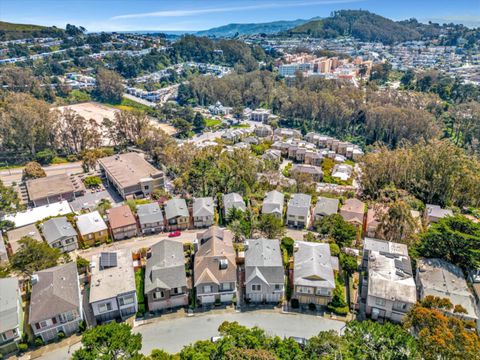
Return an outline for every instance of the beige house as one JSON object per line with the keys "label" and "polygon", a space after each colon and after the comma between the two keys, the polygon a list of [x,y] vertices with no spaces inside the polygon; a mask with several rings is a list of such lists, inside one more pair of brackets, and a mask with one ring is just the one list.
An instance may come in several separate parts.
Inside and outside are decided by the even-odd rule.
{"label": "beige house", "polygon": [[344,219],[346,221],[353,224],[358,227],[362,228],[364,223],[365,209],[365,203],[355,198],[350,198],[352,199],[347,199],[343,205],[340,209],[340,214]]}
{"label": "beige house", "polygon": [[113,240],[120,240],[137,236],[138,233],[136,220],[129,206],[127,205],[122,205],[122,206],[110,209],[108,211],[107,218],[108,216],[109,225]]}

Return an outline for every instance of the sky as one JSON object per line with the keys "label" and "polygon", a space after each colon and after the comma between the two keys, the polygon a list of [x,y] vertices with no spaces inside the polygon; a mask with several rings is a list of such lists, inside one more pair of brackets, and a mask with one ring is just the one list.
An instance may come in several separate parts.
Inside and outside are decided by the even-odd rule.
{"label": "sky", "polygon": [[350,9],[361,9],[370,11],[395,20],[401,20],[414,17],[423,22],[432,21],[442,23],[447,22],[462,23],[468,26],[480,27],[480,0],[240,0],[80,0],[0,0],[0,20],[3,21],[63,27],[68,23],[85,27],[89,32],[106,31],[137,31],[144,30],[167,31],[190,31],[203,30],[231,23],[254,23],[281,20],[308,19],[316,16],[327,17],[333,10]]}

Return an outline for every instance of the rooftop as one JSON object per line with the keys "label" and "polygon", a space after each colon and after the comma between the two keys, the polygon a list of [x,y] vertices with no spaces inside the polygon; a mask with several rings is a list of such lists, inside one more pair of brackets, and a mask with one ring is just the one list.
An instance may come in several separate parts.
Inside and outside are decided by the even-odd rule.
{"label": "rooftop", "polygon": [[159,222],[163,223],[163,214],[158,203],[152,203],[137,205],[137,215],[141,224],[146,224],[150,223]]}
{"label": "rooftop", "polygon": [[40,233],[35,225],[31,224],[23,227],[11,230],[6,233],[8,241],[11,247],[13,253],[15,253],[23,246],[19,242],[22,238],[27,236],[42,243],[43,240]]}
{"label": "rooftop", "polygon": [[377,239],[365,237],[364,241],[364,245],[363,247],[364,251],[374,251],[398,255],[408,256],[408,247],[404,244]]}
{"label": "rooftop", "polygon": [[185,199],[175,198],[171,198],[173,199],[168,200],[165,206],[165,215],[167,220],[169,220],[179,216],[185,217],[189,217],[189,212],[186,203]]}
{"label": "rooftop", "polygon": [[77,233],[66,217],[60,217],[54,218],[48,220],[41,225],[42,232],[48,244],[50,244],[64,237],[70,237],[77,236]]}
{"label": "rooftop", "polygon": [[115,229],[136,224],[135,218],[129,206],[127,205],[123,205],[118,207],[109,209],[107,215],[111,229]]}
{"label": "rooftop", "polygon": [[202,198],[196,198],[193,203],[193,209],[192,213],[194,217],[199,216],[209,216],[214,215],[214,201],[212,197],[204,197]]}
{"label": "rooftop", "polygon": [[16,328],[19,324],[18,312],[19,302],[19,285],[18,278],[0,278],[0,334],[6,331]]}
{"label": "rooftop", "polygon": [[332,259],[329,244],[323,243],[314,243],[310,242],[296,241],[295,246],[296,250],[294,254],[294,281],[295,285],[311,286],[335,289],[334,268],[332,265]]}
{"label": "rooftop", "polygon": [[66,174],[60,174],[36,179],[28,180],[26,183],[28,194],[31,201],[42,199],[47,197],[76,191],[76,188],[70,176]]}
{"label": "rooftop", "polygon": [[104,221],[102,217],[98,211],[93,212],[84,214],[77,216],[77,227],[81,235],[85,235],[102,231],[107,230],[107,226]]}
{"label": "rooftop", "polygon": [[72,212],[68,202],[66,201],[62,201],[60,202],[54,203],[29,209],[25,211],[19,212],[15,214],[9,215],[4,215],[4,220],[8,220],[14,222],[16,227],[21,227],[26,225],[33,224],[46,218],[54,216],[62,215],[66,215]]}

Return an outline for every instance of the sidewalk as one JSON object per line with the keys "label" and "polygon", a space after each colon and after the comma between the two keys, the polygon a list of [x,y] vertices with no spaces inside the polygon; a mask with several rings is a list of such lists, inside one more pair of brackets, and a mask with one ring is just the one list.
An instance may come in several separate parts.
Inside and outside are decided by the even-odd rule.
{"label": "sidewalk", "polygon": [[26,360],[39,358],[45,355],[58,349],[64,348],[68,347],[70,352],[70,347],[81,342],[81,335],[74,334],[65,339],[61,341],[49,344],[41,347],[35,350],[28,352],[24,354],[17,359]]}

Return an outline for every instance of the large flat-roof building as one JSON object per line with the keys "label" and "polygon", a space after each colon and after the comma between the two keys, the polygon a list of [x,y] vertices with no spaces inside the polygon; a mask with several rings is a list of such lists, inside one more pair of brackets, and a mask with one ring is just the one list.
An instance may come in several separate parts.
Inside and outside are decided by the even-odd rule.
{"label": "large flat-roof building", "polygon": [[164,188],[164,172],[155,168],[149,163],[139,154],[134,152],[129,153],[119,154],[99,159],[98,162],[101,170],[110,184],[114,186],[122,197],[126,198],[130,196],[141,197],[148,197],[154,189]]}
{"label": "large flat-roof building", "polygon": [[66,174],[60,174],[36,179],[28,180],[26,184],[29,200],[37,207],[65,200],[69,201],[74,200],[76,196],[80,196],[84,194],[86,190],[82,182]]}

